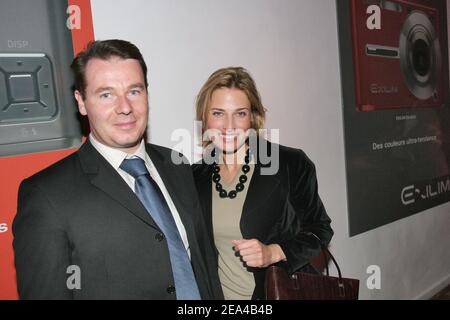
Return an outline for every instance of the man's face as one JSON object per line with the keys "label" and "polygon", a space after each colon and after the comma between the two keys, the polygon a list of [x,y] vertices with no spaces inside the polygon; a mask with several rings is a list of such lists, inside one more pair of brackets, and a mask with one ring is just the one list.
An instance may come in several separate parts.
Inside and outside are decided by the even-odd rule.
{"label": "man's face", "polygon": [[143,72],[138,61],[134,59],[122,59],[118,57],[113,57],[107,60],[103,60],[96,58],[90,60],[86,67],[85,73],[86,87],[84,100],[79,92],[75,90],[75,97],[78,103],[79,111],[82,115],[87,115],[89,120],[92,135],[100,142],[108,146],[130,153],[136,151],[146,130],[148,119],[148,99]]}

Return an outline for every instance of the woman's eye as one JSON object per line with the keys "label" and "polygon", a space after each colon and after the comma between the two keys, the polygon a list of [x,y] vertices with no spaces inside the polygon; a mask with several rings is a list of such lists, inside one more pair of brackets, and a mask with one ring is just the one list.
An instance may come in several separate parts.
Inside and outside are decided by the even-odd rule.
{"label": "woman's eye", "polygon": [[219,117],[223,115],[223,113],[222,112],[214,111],[213,110],[212,115],[215,117]]}
{"label": "woman's eye", "polygon": [[243,118],[244,117],[248,116],[247,115],[247,112],[243,111],[242,111],[238,113],[238,116]]}

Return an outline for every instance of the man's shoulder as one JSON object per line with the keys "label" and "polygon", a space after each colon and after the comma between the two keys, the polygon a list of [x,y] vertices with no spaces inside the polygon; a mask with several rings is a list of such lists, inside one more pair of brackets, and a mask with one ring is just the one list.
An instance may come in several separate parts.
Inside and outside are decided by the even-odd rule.
{"label": "man's shoulder", "polygon": [[170,156],[172,152],[177,152],[172,149],[159,145],[151,143],[146,143],[146,147],[147,151],[150,150],[150,152],[156,152],[165,157]]}
{"label": "man's shoulder", "polygon": [[152,159],[155,157],[159,157],[161,160],[170,162],[174,165],[190,165],[190,163],[188,159],[180,152],[170,148],[155,144],[150,143],[146,143],[146,150]]}
{"label": "man's shoulder", "polygon": [[58,181],[59,182],[68,181],[73,180],[74,175],[78,173],[80,168],[79,163],[78,152],[74,152],[68,156],[54,163],[29,177],[25,180],[30,183],[42,185],[47,185],[55,183],[59,185]]}

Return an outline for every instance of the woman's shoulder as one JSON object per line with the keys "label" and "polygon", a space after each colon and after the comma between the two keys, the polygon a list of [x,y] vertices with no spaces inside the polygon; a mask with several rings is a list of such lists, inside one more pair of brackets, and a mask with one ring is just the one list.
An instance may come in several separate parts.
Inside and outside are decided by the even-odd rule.
{"label": "woman's shoulder", "polygon": [[307,156],[305,152],[302,149],[298,148],[291,147],[284,145],[279,144],[280,154],[283,154],[284,156],[302,158],[307,158]]}
{"label": "woman's shoulder", "polygon": [[279,151],[279,156],[280,162],[285,162],[294,164],[298,166],[298,165],[307,166],[309,167],[314,165],[312,161],[305,152],[301,149],[279,144],[271,143],[273,148],[274,147],[278,147]]}

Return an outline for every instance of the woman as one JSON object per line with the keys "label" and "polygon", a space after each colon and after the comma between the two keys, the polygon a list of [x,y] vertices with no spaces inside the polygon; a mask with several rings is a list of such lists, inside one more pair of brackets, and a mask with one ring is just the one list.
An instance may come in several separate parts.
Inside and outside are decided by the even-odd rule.
{"label": "woman", "polygon": [[[264,285],[265,269],[272,264],[278,264],[290,273],[307,267],[310,259],[318,254],[322,245],[327,245],[332,238],[333,232],[330,226],[330,221],[317,192],[317,183],[314,165],[302,150],[272,144],[261,138],[251,140],[251,132],[257,132],[264,127],[265,111],[254,81],[245,69],[238,67],[219,69],[211,75],[198,94],[196,106],[197,120],[202,121],[206,139],[203,162],[192,166],[210,237],[217,249],[217,260],[220,279],[225,299],[264,299]],[[256,141],[260,149],[264,143],[268,146],[266,150],[276,150],[269,157],[273,166],[279,170],[271,174],[267,163],[252,141]]]}

